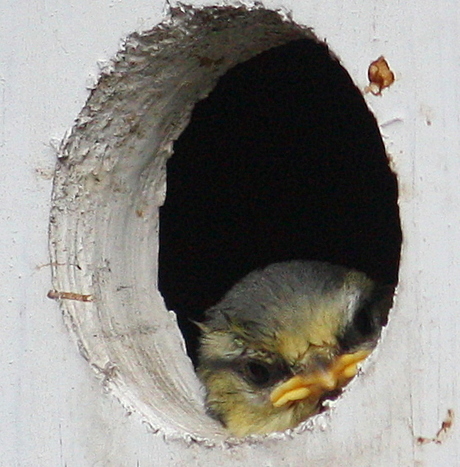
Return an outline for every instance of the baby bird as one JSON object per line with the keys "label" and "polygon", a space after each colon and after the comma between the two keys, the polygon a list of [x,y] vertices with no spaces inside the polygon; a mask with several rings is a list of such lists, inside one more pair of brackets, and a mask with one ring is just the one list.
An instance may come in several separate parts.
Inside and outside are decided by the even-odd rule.
{"label": "baby bird", "polygon": [[205,321],[199,325],[202,331],[197,372],[206,389],[206,405],[209,414],[221,422],[234,436],[241,437],[251,434],[263,434],[292,428],[319,411],[324,400],[337,394],[357,373],[359,363],[366,358],[375,346],[381,330],[386,323],[393,296],[393,287],[377,285],[363,273],[327,263],[311,261],[292,261],[273,264],[263,269],[252,272],[235,285],[219,303],[207,310]]}

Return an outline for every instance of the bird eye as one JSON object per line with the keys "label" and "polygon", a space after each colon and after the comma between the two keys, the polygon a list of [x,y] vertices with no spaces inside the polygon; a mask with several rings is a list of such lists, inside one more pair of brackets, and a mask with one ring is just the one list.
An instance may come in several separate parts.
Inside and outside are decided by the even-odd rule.
{"label": "bird eye", "polygon": [[263,386],[270,382],[271,378],[271,373],[269,367],[265,363],[258,361],[251,360],[247,362],[244,368],[244,376],[248,379],[254,384],[258,386]]}
{"label": "bird eye", "polygon": [[353,323],[356,330],[363,336],[368,336],[374,332],[374,324],[372,319],[372,315],[368,307],[364,307],[356,313],[353,319]]}

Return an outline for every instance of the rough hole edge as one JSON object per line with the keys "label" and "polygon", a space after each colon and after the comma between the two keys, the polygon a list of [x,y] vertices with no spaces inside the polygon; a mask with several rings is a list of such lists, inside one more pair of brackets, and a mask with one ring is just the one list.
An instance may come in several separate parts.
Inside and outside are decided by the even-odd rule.
{"label": "rough hole edge", "polygon": [[[200,9],[182,5],[172,9],[165,20],[150,31],[130,35],[108,68],[104,71],[60,149],[55,173],[50,221],[50,247],[53,286],[56,291],[91,296],[91,300],[74,300],[60,294],[60,305],[66,324],[75,339],[81,354],[101,377],[103,386],[115,396],[125,408],[138,414],[151,429],[170,439],[179,439],[211,446],[221,444],[238,444],[243,441],[228,439],[222,428],[204,413],[202,391],[189,360],[173,312],[168,312],[157,289],[158,211],[165,197],[165,163],[172,153],[172,145],[188,122],[193,105],[211,91],[219,77],[232,67],[267,49],[301,38],[317,40],[311,30],[296,24],[287,16],[256,4],[251,7],[207,7]],[[301,432],[326,422],[328,414],[321,414],[292,431]],[[256,436],[247,441],[258,442],[265,437]],[[284,438],[283,434],[272,434],[271,439]]]}

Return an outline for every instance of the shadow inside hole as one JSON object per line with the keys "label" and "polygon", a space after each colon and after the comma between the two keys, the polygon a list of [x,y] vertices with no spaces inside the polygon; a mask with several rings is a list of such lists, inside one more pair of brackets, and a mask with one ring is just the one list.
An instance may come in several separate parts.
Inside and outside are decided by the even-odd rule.
{"label": "shadow inside hole", "polygon": [[397,199],[398,195],[396,178],[389,168],[384,146],[375,120],[348,74],[330,54],[326,46],[306,38],[271,49],[231,69],[221,78],[209,97],[196,104],[190,123],[175,144],[173,157],[167,163],[167,198],[160,215],[159,287],[169,309],[175,310],[192,360],[196,363],[197,330],[190,320],[199,320],[204,310],[217,302],[232,285],[252,270],[274,262],[293,259],[316,259],[355,268],[384,283],[397,284],[401,236]]}

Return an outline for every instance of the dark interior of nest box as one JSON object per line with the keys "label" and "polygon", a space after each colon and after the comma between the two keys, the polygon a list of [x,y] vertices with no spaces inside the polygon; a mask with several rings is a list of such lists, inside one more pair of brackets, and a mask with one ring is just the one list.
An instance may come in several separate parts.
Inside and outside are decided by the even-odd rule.
{"label": "dark interior of nest box", "polygon": [[274,262],[293,259],[314,259],[348,266],[365,272],[374,279],[384,283],[397,284],[401,237],[397,200],[398,194],[396,177],[389,167],[384,145],[375,119],[346,71],[322,43],[305,38],[271,49],[229,70],[220,80],[208,97],[196,104],[189,125],[174,144],[174,155],[167,163],[167,197],[160,213],[159,287],[168,307],[176,312],[190,355],[195,362],[198,331],[192,320],[200,321],[204,311],[219,300],[232,285],[252,270]]}

